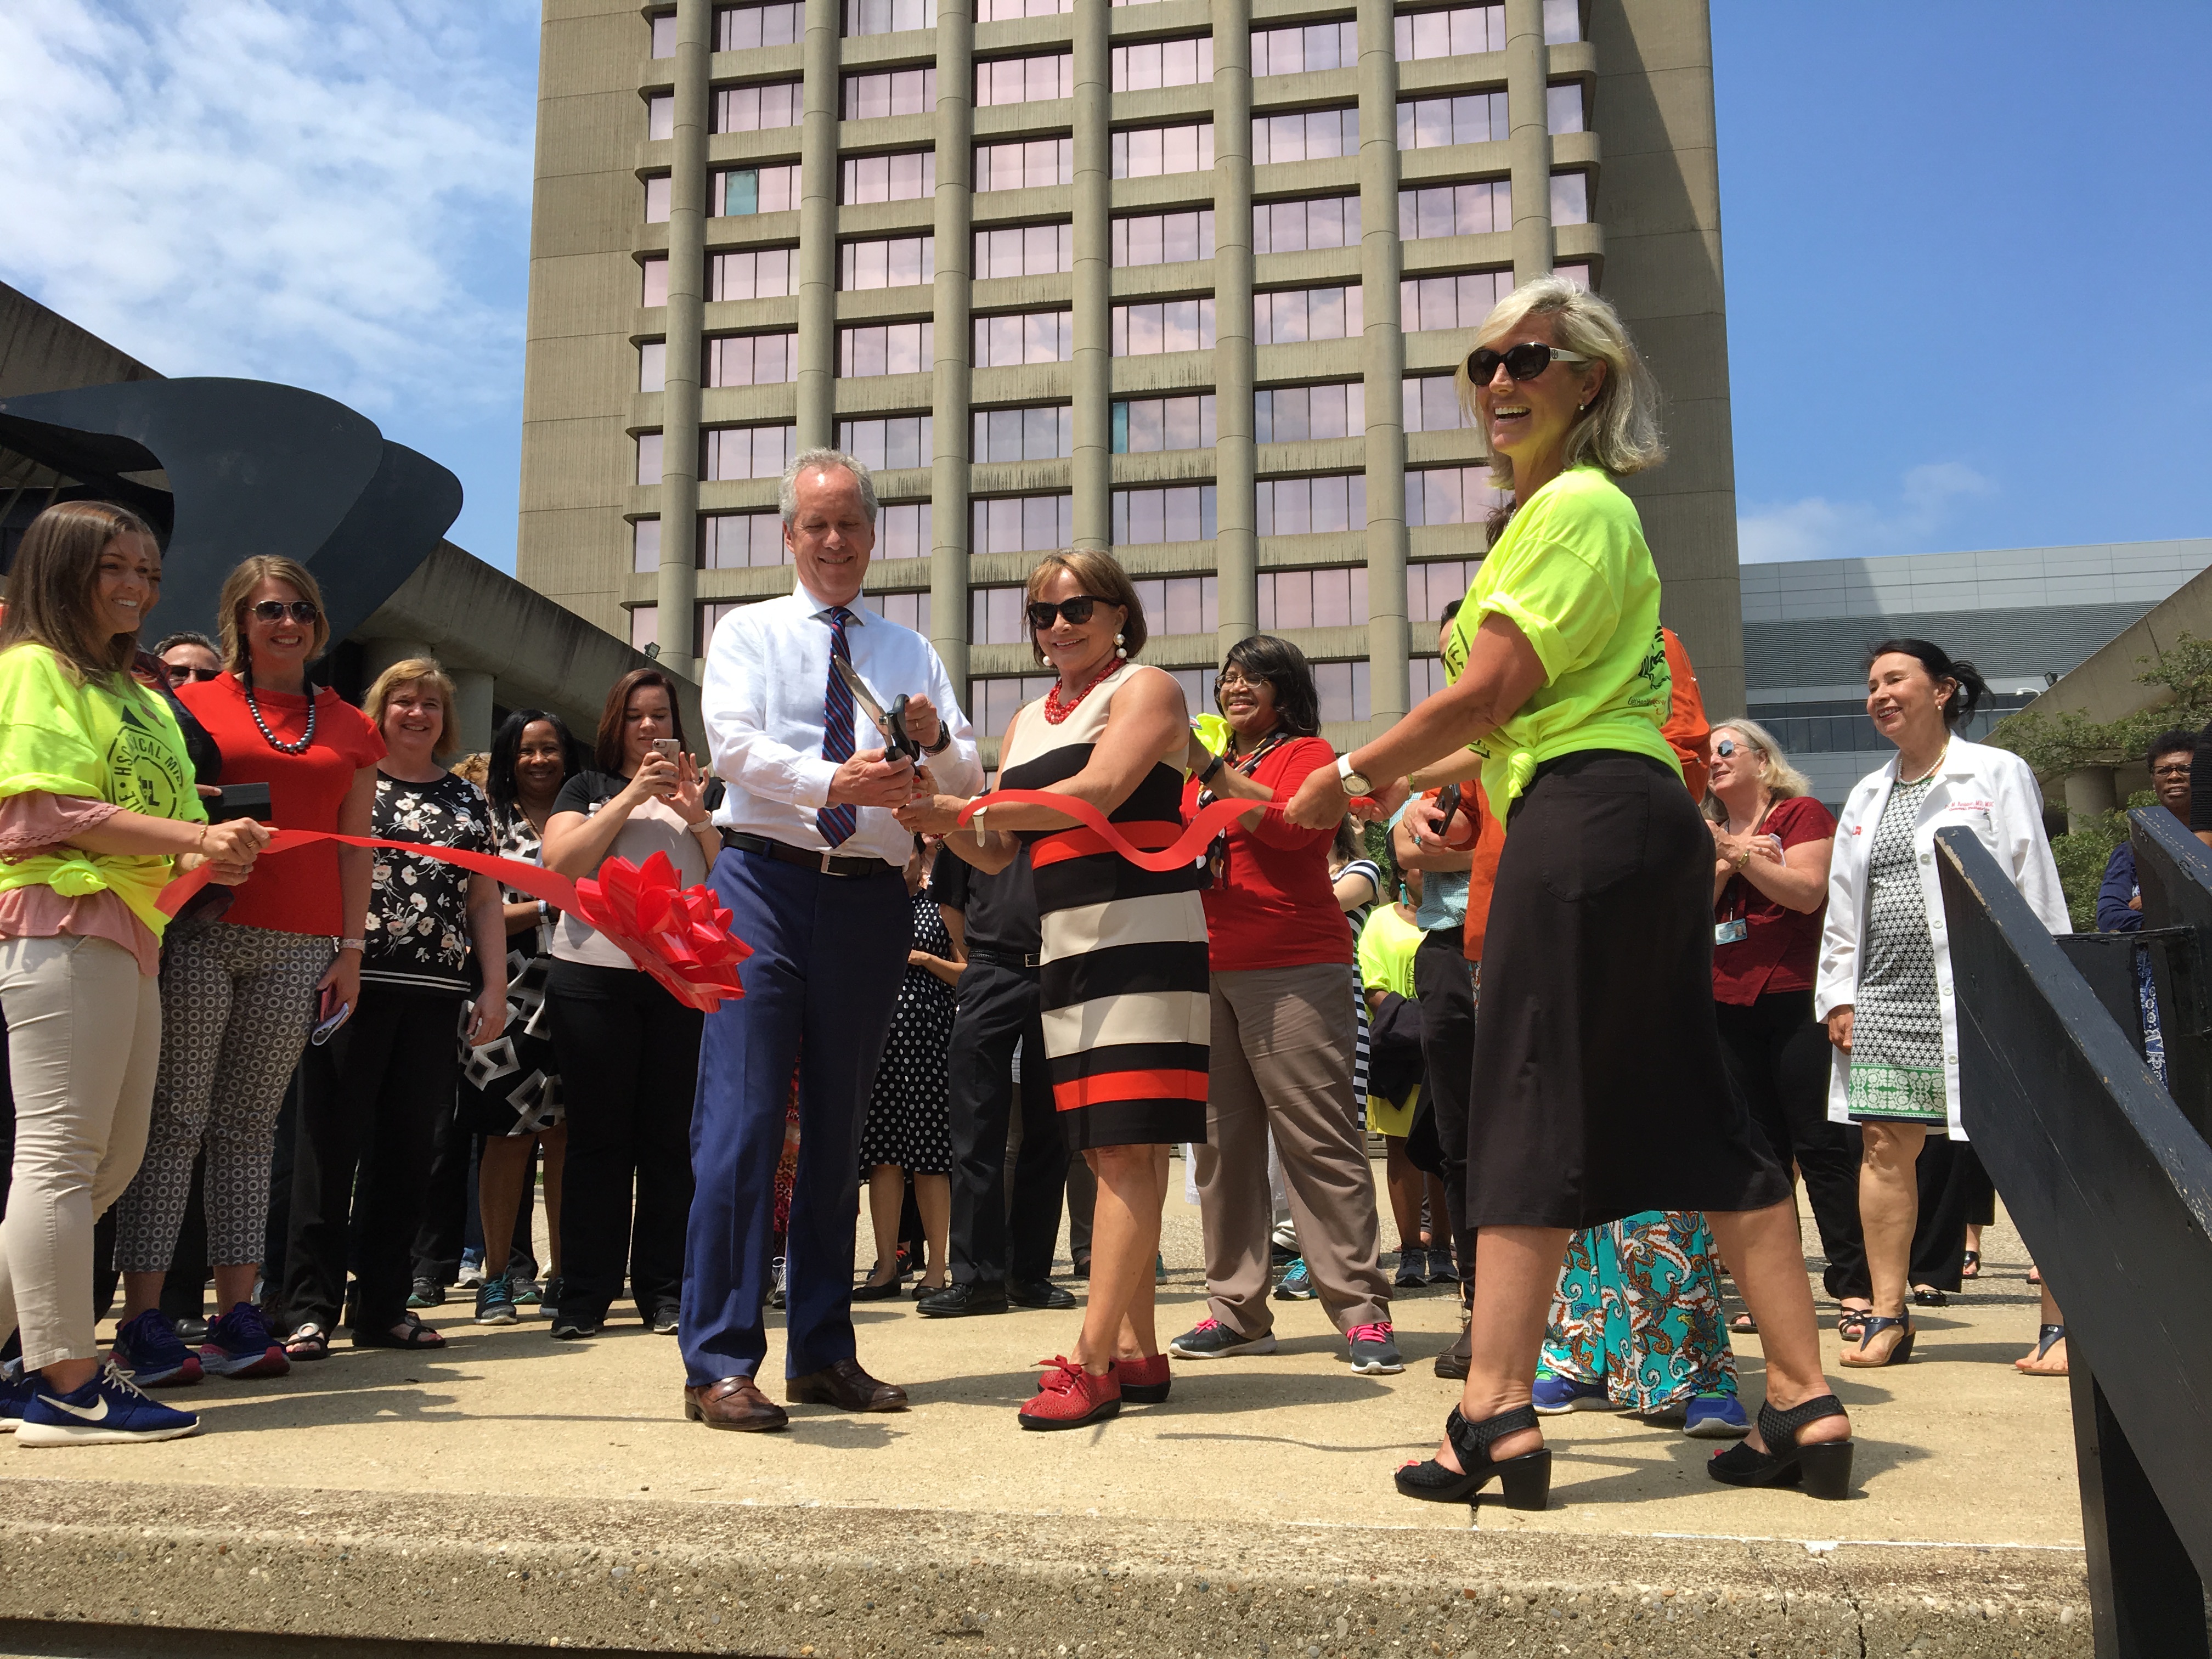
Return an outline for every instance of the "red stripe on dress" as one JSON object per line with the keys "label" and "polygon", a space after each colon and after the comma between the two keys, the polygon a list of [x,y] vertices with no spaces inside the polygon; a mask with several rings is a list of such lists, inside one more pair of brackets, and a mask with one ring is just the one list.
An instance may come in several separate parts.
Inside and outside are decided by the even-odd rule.
{"label": "red stripe on dress", "polygon": [[[1114,850],[1097,830],[1086,827],[1078,826],[1044,836],[1030,846],[1031,868],[1042,868],[1068,860],[1105,854]],[[1184,827],[1180,822],[1135,821],[1114,824],[1129,842],[1143,851],[1158,851],[1171,846],[1182,836]]]}
{"label": "red stripe on dress", "polygon": [[1104,1073],[1054,1085],[1055,1109],[1063,1112],[1098,1103],[1144,1099],[1178,1099],[1202,1103],[1207,1099],[1208,1073],[1202,1072],[1148,1069]]}

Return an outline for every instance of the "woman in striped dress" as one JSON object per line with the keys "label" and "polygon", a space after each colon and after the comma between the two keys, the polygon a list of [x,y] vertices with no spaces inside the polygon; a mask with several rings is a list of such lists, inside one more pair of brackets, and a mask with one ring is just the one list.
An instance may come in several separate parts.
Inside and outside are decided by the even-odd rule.
{"label": "woman in striped dress", "polygon": [[[1051,807],[1010,805],[981,808],[964,829],[954,823],[966,799],[925,796],[899,815],[910,828],[944,835],[956,854],[987,871],[1005,867],[1021,842],[1030,846],[1042,927],[1043,1030],[1060,1123],[1098,1177],[1089,1298],[1075,1356],[1049,1360],[1040,1393],[1020,1413],[1024,1428],[1073,1428],[1115,1414],[1123,1398],[1152,1402],[1167,1397],[1170,1373],[1154,1328],[1154,1268],[1170,1142],[1205,1140],[1211,1018],[1202,866],[1151,873],[1109,852],[1097,836]],[[1189,731],[1187,703],[1171,676],[1133,660],[1146,638],[1141,605],[1125,572],[1107,553],[1079,551],[1047,555],[1026,585],[1034,650],[1059,676],[1048,694],[1018,710],[1001,743],[1000,786],[1068,795],[1097,808],[1139,848],[1161,848],[1177,837]]]}

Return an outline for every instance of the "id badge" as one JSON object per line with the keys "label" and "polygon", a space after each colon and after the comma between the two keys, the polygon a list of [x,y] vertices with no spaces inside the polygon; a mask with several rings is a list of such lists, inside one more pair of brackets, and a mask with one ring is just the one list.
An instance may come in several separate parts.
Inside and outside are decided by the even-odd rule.
{"label": "id badge", "polygon": [[1737,918],[1715,926],[1715,943],[1717,946],[1743,941],[1747,938],[1748,928],[1747,919]]}

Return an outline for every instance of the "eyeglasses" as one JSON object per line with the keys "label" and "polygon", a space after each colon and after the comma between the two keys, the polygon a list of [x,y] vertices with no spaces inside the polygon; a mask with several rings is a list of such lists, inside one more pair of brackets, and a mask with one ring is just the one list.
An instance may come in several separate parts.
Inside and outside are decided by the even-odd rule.
{"label": "eyeglasses", "polygon": [[1233,669],[1219,674],[1215,683],[1215,690],[1218,692],[1235,688],[1256,690],[1269,683],[1264,679],[1249,679],[1241,671]]}
{"label": "eyeglasses", "polygon": [[1540,342],[1523,342],[1510,346],[1502,352],[1487,347],[1478,348],[1467,358],[1465,366],[1473,384],[1478,386],[1490,385],[1501,364],[1514,382],[1526,382],[1540,377],[1554,361],[1577,364],[1589,362],[1591,358]]}
{"label": "eyeglasses", "polygon": [[279,622],[289,614],[293,621],[304,624],[313,624],[319,617],[319,608],[313,602],[302,600],[289,603],[270,600],[256,603],[251,608],[251,613],[256,619],[269,623]]}
{"label": "eyeglasses", "polygon": [[2188,761],[2176,764],[2160,767],[2152,769],[2152,776],[2158,778],[2189,778],[2192,773],[2192,763]]}
{"label": "eyeglasses", "polygon": [[165,664],[172,683],[194,683],[211,681],[219,677],[223,671],[218,668],[197,667]]}
{"label": "eyeglasses", "polygon": [[1723,758],[1730,757],[1747,749],[1757,753],[1765,753],[1754,744],[1739,744],[1734,738],[1722,738],[1714,746],[1716,755]]}
{"label": "eyeglasses", "polygon": [[1028,605],[1027,612],[1031,629],[1040,631],[1050,628],[1056,618],[1064,619],[1072,626],[1083,626],[1091,620],[1096,606],[1102,603],[1113,603],[1084,593],[1057,603],[1033,602]]}

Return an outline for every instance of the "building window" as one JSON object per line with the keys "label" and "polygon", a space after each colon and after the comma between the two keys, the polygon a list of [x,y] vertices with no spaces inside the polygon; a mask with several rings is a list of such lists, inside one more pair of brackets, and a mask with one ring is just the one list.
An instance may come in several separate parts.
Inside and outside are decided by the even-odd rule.
{"label": "building window", "polygon": [[632,524],[633,538],[633,571],[636,574],[650,574],[657,571],[659,564],[661,521],[657,517],[637,520]]}
{"label": "building window", "polygon": [[716,15],[717,51],[733,52],[801,43],[804,36],[804,0],[781,0],[777,3],[739,6],[719,10]]}
{"label": "building window", "polygon": [[794,249],[777,248],[715,254],[711,260],[711,299],[716,302],[788,296],[793,291]]}
{"label": "building window", "polygon": [[1512,222],[1510,188],[1508,179],[1497,179],[1400,191],[1398,198],[1401,236],[1406,240],[1510,231]]}
{"label": "building window", "polygon": [[658,642],[658,605],[641,605],[632,608],[629,617],[630,625],[630,643],[633,649],[641,652]]}
{"label": "building window", "polygon": [[1361,236],[1359,199],[1355,194],[1255,204],[1253,214],[1255,253],[1282,253],[1355,246]]}
{"label": "building window", "polygon": [[970,589],[970,644],[1023,644],[1030,640],[1024,613],[1026,587],[1014,586]]}
{"label": "building window", "polygon": [[1358,337],[1364,326],[1361,290],[1356,286],[1265,292],[1254,295],[1255,344],[1285,343]]}
{"label": "building window", "polygon": [[1553,134],[1577,133],[1586,131],[1586,111],[1583,85],[1579,81],[1550,85],[1547,91],[1547,123],[1548,131]]}
{"label": "building window", "polygon": [[1209,349],[1215,345],[1215,300],[1211,297],[1113,307],[1111,313],[1111,355],[1117,357]]}
{"label": "building window", "polygon": [[974,155],[975,189],[977,192],[1065,185],[1073,181],[1073,137],[1054,138],[975,145]]}
{"label": "building window", "polygon": [[1503,503],[1504,495],[1491,483],[1487,465],[1479,466],[1410,470],[1405,474],[1407,523],[1409,527],[1484,524],[1492,508]]}
{"label": "building window", "polygon": [[708,386],[714,387],[788,384],[796,380],[796,333],[787,331],[753,336],[716,337],[708,340]]}
{"label": "building window", "polygon": [[1282,536],[1364,530],[1366,522],[1364,473],[1261,481],[1255,491],[1255,530],[1260,536]]}
{"label": "building window", "polygon": [[1366,721],[1371,715],[1370,663],[1364,659],[1356,661],[1319,663],[1312,665],[1319,699],[1321,718],[1324,723]]}
{"label": "building window", "polygon": [[1213,41],[1209,35],[1112,47],[1110,56],[1111,90],[1116,93],[1200,84],[1213,79]]}
{"label": "building window", "polygon": [[1212,171],[1214,164],[1213,127],[1209,123],[1125,130],[1111,134],[1111,177],[1120,179]]}
{"label": "building window", "polygon": [[637,461],[635,481],[640,485],[658,485],[661,481],[663,471],[663,434],[658,431],[638,433],[635,440]]}
{"label": "building window", "polygon": [[666,344],[665,341],[645,341],[639,345],[640,371],[638,389],[641,392],[659,392],[665,390]]}
{"label": "building window", "polygon": [[975,102],[978,106],[1049,100],[1073,96],[1073,52],[1060,52],[978,62],[975,66]]}
{"label": "building window", "polygon": [[[926,591],[882,593],[872,596],[874,607],[885,620],[927,636],[931,617],[931,595]],[[883,556],[879,543],[877,554]]]}
{"label": "building window", "polygon": [[1063,459],[1073,455],[1073,409],[1068,404],[974,411],[972,459],[978,463]]}
{"label": "building window", "polygon": [[[1218,579],[1211,575],[1139,580],[1133,582],[1152,636],[1213,634],[1218,628]],[[1193,703],[1194,713],[1210,706]]]}
{"label": "building window", "polygon": [[713,131],[720,133],[786,128],[799,125],[803,111],[801,82],[793,81],[720,89],[715,94]]}
{"label": "building window", "polygon": [[839,374],[850,378],[930,372],[933,359],[933,324],[923,322],[844,327],[839,331]]}
{"label": "building window", "polygon": [[[1464,598],[1480,567],[1480,561],[1449,561],[1422,564],[1409,564],[1407,568],[1407,613],[1416,644],[1425,643],[1422,637],[1425,625],[1441,628],[1444,606]],[[1441,677],[1435,689],[1443,689]]]}
{"label": "building window", "polygon": [[934,28],[937,23],[936,0],[843,0],[843,33],[849,37]]}
{"label": "building window", "polygon": [[647,138],[655,141],[672,138],[674,124],[674,99],[672,93],[651,95],[647,100],[648,127]]}
{"label": "building window", "polygon": [[1366,567],[1361,565],[1324,569],[1262,573],[1258,580],[1257,625],[1262,631],[1364,625],[1369,620]]}
{"label": "building window", "polygon": [[927,197],[935,188],[935,154],[933,149],[896,153],[847,158],[842,164],[842,202],[850,204],[919,199]]}
{"label": "building window", "polygon": [[840,289],[854,290],[920,285],[934,281],[933,235],[846,242],[841,246]]}
{"label": "building window", "polygon": [[[932,550],[932,511],[930,503],[922,501],[884,505],[879,508],[876,528],[877,540],[873,556],[885,560],[927,557]],[[907,624],[926,633],[927,613],[925,602],[923,623]]]}
{"label": "building window", "polygon": [[876,118],[896,116],[933,113],[935,105],[935,70],[933,66],[878,73],[847,75],[842,82],[842,118],[848,119]]}
{"label": "building window", "polygon": [[1554,173],[1550,179],[1551,219],[1554,226],[1587,224],[1589,220],[1588,178],[1583,172]]}
{"label": "building window", "polygon": [[645,204],[645,222],[648,223],[665,223],[669,221],[671,213],[672,181],[669,175],[658,175],[644,179]]}
{"label": "building window", "polygon": [[1584,38],[1580,0],[1543,0],[1543,15],[1547,46],[1578,43]]}
{"label": "building window", "polygon": [[701,476],[708,482],[778,477],[797,453],[795,425],[714,428],[702,434],[705,457]]}
{"label": "building window", "polygon": [[1512,280],[1510,270],[1401,281],[1401,329],[1407,332],[1475,327],[1486,317],[1491,308],[1511,289]]}
{"label": "building window", "polygon": [[1356,68],[1358,62],[1357,24],[1352,21],[1256,31],[1252,37],[1252,74],[1256,76]]}
{"label": "building window", "polygon": [[1212,392],[1190,396],[1115,401],[1111,406],[1111,449],[1114,453],[1139,453],[1212,448],[1217,441],[1216,398]]}
{"label": "building window", "polygon": [[1113,267],[1141,266],[1208,259],[1215,257],[1214,210],[1209,208],[1188,211],[1126,216],[1110,222],[1110,258]]}
{"label": "building window", "polygon": [[970,679],[968,697],[970,715],[979,728],[987,732],[1002,734],[1020,707],[1043,696],[1057,683],[1054,675],[1040,675]]}
{"label": "building window", "polygon": [[1463,7],[1399,15],[1395,20],[1396,58],[1399,62],[1504,51],[1506,44],[1505,8],[1501,4]]}
{"label": "building window", "polygon": [[1111,494],[1112,538],[1114,545],[1141,545],[1212,541],[1218,533],[1217,487],[1207,484],[1158,489],[1116,489]]}
{"label": "building window", "polygon": [[1072,310],[1060,310],[974,318],[973,366],[977,368],[1073,361],[1073,326]]}
{"label": "building window", "polygon": [[791,562],[779,514],[772,512],[703,514],[699,518],[698,564],[700,568],[718,569],[776,567]]}
{"label": "building window", "polygon": [[672,12],[654,15],[650,20],[653,58],[656,60],[672,58],[675,56],[677,43],[677,17]]}
{"label": "building window", "polygon": [[744,600],[701,603],[697,607],[698,628],[702,656],[711,651],[714,635],[720,623],[731,615],[749,605],[761,602],[756,599]]}
{"label": "building window", "polygon": [[1020,18],[1067,14],[1073,10],[1073,0],[980,0],[976,14],[976,21],[1009,21]]}
{"label": "building window", "polygon": [[1325,159],[1356,155],[1358,143],[1358,116],[1355,106],[1255,118],[1252,125],[1253,160],[1256,165]]}
{"label": "building window", "polygon": [[1048,494],[974,500],[972,503],[971,555],[1052,550],[1070,545],[1073,540],[1072,494]]}
{"label": "building window", "polygon": [[1071,271],[1073,262],[1073,222],[1059,222],[975,232],[974,235],[974,274],[977,279],[1053,274]]}
{"label": "building window", "polygon": [[1413,432],[1470,429],[1477,423],[1462,410],[1453,374],[1408,377],[1402,381],[1404,431]]}
{"label": "building window", "polygon": [[1358,381],[1347,383],[1267,388],[1255,392],[1255,441],[1261,443],[1338,439],[1364,436],[1365,426],[1364,385]]}
{"label": "building window", "polygon": [[716,173],[714,197],[721,216],[744,216],[761,213],[795,210],[800,203],[800,169],[795,163],[729,170]]}
{"label": "building window", "polygon": [[837,426],[837,447],[876,471],[929,466],[933,459],[932,416],[921,415],[842,422]]}
{"label": "building window", "polygon": [[1397,105],[1398,145],[1401,149],[1502,141],[1509,136],[1506,93],[1501,91],[1403,101]]}
{"label": "building window", "polygon": [[666,306],[668,292],[668,261],[665,255],[645,258],[641,263],[641,287],[640,305],[649,307]]}

